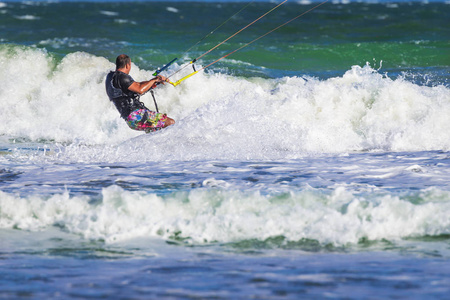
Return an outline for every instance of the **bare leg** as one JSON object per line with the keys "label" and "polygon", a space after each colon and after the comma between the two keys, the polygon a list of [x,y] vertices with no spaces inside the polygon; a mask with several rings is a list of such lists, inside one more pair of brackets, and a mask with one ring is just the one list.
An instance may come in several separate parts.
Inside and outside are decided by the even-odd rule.
{"label": "bare leg", "polygon": [[163,128],[168,127],[168,126],[173,125],[175,124],[175,120],[171,118],[167,117],[167,119],[164,124]]}

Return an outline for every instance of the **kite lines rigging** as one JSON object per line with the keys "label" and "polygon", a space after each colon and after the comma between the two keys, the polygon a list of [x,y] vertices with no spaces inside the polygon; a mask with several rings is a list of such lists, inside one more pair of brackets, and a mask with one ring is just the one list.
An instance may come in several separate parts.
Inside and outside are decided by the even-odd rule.
{"label": "kite lines rigging", "polygon": [[[223,44],[243,31],[251,26],[277,9],[287,2],[289,0],[285,0],[280,3],[263,14],[221,42],[183,66],[178,70],[169,76],[167,77],[169,78],[176,74],[190,65],[192,65],[194,71],[186,76],[174,82],[169,81],[169,83],[175,86],[179,85],[180,83],[201,71],[209,67],[223,59],[244,48],[275,31],[286,25],[310,12],[328,2],[330,0],[326,0],[301,13],[294,17],[253,40],[234,50],[210,63],[198,70],[195,69],[194,63],[199,59],[203,57],[211,52]],[[184,52],[183,56],[200,43],[211,35],[217,30],[229,21],[235,16],[241,12],[245,9],[255,1],[250,1],[242,8],[210,32],[203,37],[196,43]],[[177,57],[158,70],[152,75],[157,76],[161,72],[166,69],[177,60]]]}

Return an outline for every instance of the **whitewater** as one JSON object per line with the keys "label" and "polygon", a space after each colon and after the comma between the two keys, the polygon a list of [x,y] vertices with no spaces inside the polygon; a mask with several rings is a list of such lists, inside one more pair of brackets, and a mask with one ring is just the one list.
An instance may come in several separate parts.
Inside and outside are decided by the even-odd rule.
{"label": "whitewater", "polygon": [[[157,89],[155,93],[163,111],[177,120],[177,126],[153,135],[143,136],[138,132],[132,132],[118,116],[114,106],[105,99],[104,79],[108,71],[114,69],[114,64],[103,58],[81,52],[69,54],[58,63],[45,50],[6,48],[0,52],[4,58],[0,75],[5,83],[0,95],[1,101],[8,109],[1,112],[1,132],[11,138],[18,137],[33,140],[50,140],[68,144],[107,145],[119,146],[119,150],[109,154],[107,148],[102,154],[102,159],[116,161],[218,159],[287,159],[301,158],[307,153],[341,153],[357,151],[411,151],[448,150],[450,146],[450,90],[442,85],[430,87],[417,85],[401,78],[391,79],[369,65],[354,66],[343,75],[325,80],[309,77],[286,77],[275,79],[243,78],[220,74],[201,73],[191,78],[178,88],[167,86]],[[143,70],[134,64],[130,74],[137,82],[151,77],[152,70]],[[140,99],[154,110],[151,96],[147,94]],[[190,69],[180,73],[180,77],[192,73]],[[168,152],[160,148],[161,144],[173,151]]]}

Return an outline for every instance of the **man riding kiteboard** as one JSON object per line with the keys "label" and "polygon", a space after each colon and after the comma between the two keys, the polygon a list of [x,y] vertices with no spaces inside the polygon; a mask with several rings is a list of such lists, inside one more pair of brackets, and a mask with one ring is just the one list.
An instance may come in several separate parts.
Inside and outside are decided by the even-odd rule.
{"label": "man riding kiteboard", "polygon": [[141,95],[154,88],[160,83],[164,84],[169,79],[159,75],[150,80],[141,82],[136,82],[129,74],[131,67],[131,60],[126,54],[121,54],[116,59],[116,70],[111,72],[107,75],[105,84],[108,97],[114,104],[118,110],[121,116],[127,123],[131,129],[143,131],[147,133],[156,131],[171,125],[176,124],[174,120],[161,113],[149,110],[143,103],[139,101]]}

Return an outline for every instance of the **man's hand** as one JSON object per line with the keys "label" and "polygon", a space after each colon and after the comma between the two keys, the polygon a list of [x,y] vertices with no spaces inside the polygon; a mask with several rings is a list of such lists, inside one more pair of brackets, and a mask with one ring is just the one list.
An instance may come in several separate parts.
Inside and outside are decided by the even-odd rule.
{"label": "man's hand", "polygon": [[169,82],[169,79],[161,75],[157,75],[156,77],[158,81],[156,82],[159,83],[165,84],[165,82]]}

